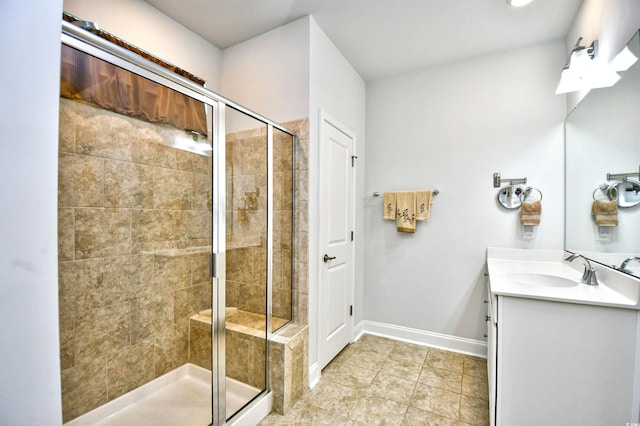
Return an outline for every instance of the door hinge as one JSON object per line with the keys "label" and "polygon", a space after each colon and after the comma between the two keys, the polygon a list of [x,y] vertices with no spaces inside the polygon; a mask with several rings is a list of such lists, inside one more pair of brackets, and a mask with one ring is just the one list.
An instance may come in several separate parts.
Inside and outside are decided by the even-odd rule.
{"label": "door hinge", "polygon": [[352,315],[353,317],[353,305],[350,305],[349,313],[351,317]]}
{"label": "door hinge", "polygon": [[351,236],[350,234],[351,240],[352,241],[354,241],[354,231],[351,231]]}
{"label": "door hinge", "polygon": [[355,167],[355,161],[358,157],[354,155],[352,156],[351,157],[352,163],[352,167]]}
{"label": "door hinge", "polygon": [[209,260],[210,266],[209,264],[210,276],[211,278],[215,278],[216,276],[216,254],[214,253],[210,253],[209,256]]}

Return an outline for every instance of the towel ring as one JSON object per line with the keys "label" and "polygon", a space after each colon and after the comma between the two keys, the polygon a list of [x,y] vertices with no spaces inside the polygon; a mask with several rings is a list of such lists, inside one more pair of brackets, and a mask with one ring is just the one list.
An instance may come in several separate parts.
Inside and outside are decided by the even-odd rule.
{"label": "towel ring", "polygon": [[617,184],[610,185],[606,183],[603,183],[597,187],[593,192],[592,197],[595,202],[596,199],[596,192],[601,191],[608,197],[608,201],[617,200],[618,198],[618,191]]}
{"label": "towel ring", "polygon": [[536,191],[539,195],[539,199],[533,201],[542,201],[543,196],[541,191],[537,188],[531,187],[526,187],[525,189],[523,202],[527,200],[533,191]]}

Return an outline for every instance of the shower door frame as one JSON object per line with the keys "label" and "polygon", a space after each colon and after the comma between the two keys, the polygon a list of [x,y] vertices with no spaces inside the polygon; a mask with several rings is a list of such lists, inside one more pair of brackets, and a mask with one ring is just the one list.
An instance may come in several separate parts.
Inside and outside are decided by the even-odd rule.
{"label": "shower door frame", "polygon": [[244,113],[267,125],[267,296],[266,334],[265,349],[265,389],[240,410],[231,416],[231,424],[262,401],[270,393],[269,378],[269,347],[268,343],[271,339],[273,272],[273,155],[273,130],[277,129],[292,136],[294,142],[298,138],[294,132],[167,69],[134,53],[67,22],[62,20],[62,30],[61,43],[177,91],[202,102],[213,110],[211,126],[212,131],[212,242],[211,263],[212,299],[212,426],[226,425],[226,370],[225,366],[226,304],[226,152],[225,114],[227,106]]}

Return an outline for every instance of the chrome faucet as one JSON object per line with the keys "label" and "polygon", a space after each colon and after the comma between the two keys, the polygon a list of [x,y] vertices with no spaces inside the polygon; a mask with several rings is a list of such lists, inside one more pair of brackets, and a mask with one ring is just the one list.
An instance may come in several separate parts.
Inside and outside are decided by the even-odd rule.
{"label": "chrome faucet", "polygon": [[619,268],[621,271],[629,273],[630,271],[629,272],[626,268],[629,262],[634,261],[634,260],[640,262],[640,257],[634,256],[630,257],[629,257],[622,262]]}
{"label": "chrome faucet", "polygon": [[589,260],[583,256],[579,254],[575,253],[564,260],[571,262],[579,258],[583,260],[584,266],[584,270],[583,275],[580,281],[585,284],[595,286],[599,284],[597,278],[596,273],[598,269],[590,264]]}

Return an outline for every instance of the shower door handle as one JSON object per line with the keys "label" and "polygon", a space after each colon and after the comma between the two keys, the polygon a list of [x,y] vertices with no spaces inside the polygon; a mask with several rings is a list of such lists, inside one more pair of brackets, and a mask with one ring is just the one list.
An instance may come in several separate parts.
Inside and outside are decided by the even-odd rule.
{"label": "shower door handle", "polygon": [[336,257],[331,257],[326,254],[325,254],[323,258],[324,263],[326,263],[332,260],[336,259]]}

